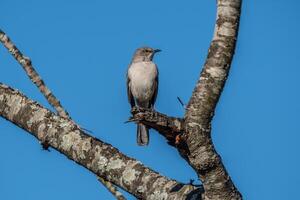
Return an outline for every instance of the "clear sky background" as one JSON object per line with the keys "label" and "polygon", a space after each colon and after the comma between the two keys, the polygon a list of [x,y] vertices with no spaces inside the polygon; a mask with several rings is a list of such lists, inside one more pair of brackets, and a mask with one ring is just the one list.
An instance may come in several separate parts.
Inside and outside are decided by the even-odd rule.
{"label": "clear sky background", "polygon": [[[68,1],[54,0],[49,1],[33,0],[1,0],[0,26],[11,38],[25,55],[29,56],[37,70],[74,119],[82,126],[93,131],[93,135],[113,145],[126,154],[139,160],[162,174],[186,183],[198,177],[173,148],[167,145],[165,139],[155,132],[151,131],[150,145],[145,148],[136,146],[136,128],[134,124],[124,124],[130,115],[126,96],[125,75],[127,67],[136,48],[146,45],[164,50],[154,58],[160,70],[160,83],[156,109],[161,112],[176,116],[182,116],[184,111],[175,97],[180,96],[184,102],[188,101],[206,57],[214,26],[216,7],[214,0],[192,0],[183,2],[179,0],[154,0],[150,1],[132,0],[81,1],[77,0]],[[224,162],[234,182],[246,199],[260,200],[299,199],[300,162],[299,149],[300,136],[299,127],[300,98],[299,39],[300,2],[295,0],[254,0],[250,1],[244,0],[239,35],[236,52],[228,81],[217,108],[213,124],[213,141]],[[83,200],[115,199],[96,179],[95,176],[54,150],[44,152],[37,140],[27,133],[1,118],[0,123],[0,200]],[[7,51],[1,45],[0,50],[0,81],[20,90],[31,98],[50,108],[45,99],[28,79],[23,70]]]}

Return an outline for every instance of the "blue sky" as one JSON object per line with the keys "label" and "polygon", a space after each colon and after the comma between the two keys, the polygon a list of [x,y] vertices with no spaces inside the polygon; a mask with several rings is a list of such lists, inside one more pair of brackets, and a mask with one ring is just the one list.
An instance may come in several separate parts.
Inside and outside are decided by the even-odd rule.
{"label": "blue sky", "polygon": [[[188,101],[205,59],[213,32],[216,8],[215,1],[208,0],[183,2],[178,0],[158,1],[121,0],[99,1],[74,1],[2,0],[0,16],[1,27],[12,39],[25,55],[31,57],[34,66],[75,120],[84,127],[93,131],[93,135],[112,144],[128,155],[140,160],[145,164],[165,175],[186,183],[191,179],[197,179],[196,175],[175,150],[168,146],[163,138],[154,131],[151,131],[150,145],[146,148],[136,146],[135,124],[123,124],[129,117],[129,105],[127,101],[125,83],[125,73],[134,50],[141,46],[147,45],[164,50],[155,59],[160,71],[160,83],[156,109],[173,116],[183,116],[184,110],[175,98],[179,95],[184,102]],[[225,164],[233,180],[245,198],[259,200],[294,199],[298,198],[300,160],[299,155],[299,114],[300,110],[299,45],[299,1],[293,0],[280,1],[276,0],[243,1],[242,15],[237,48],[229,78],[217,108],[213,124],[213,141]],[[98,183],[94,175],[53,150],[49,153],[41,150],[41,146],[33,137],[1,118],[0,123],[0,150],[1,154],[0,177],[0,199],[15,200],[90,199],[113,199],[110,193]],[[46,101],[27,77],[22,69],[3,47],[0,47],[0,59],[1,66],[0,81],[20,90],[31,98],[50,108]]]}

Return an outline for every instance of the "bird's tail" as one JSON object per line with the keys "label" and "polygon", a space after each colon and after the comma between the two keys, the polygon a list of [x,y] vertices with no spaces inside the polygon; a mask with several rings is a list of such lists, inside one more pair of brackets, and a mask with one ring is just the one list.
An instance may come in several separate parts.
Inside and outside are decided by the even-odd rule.
{"label": "bird's tail", "polygon": [[137,127],[137,144],[141,146],[143,146],[148,145],[149,141],[149,132],[148,128],[144,125],[142,124],[138,124]]}

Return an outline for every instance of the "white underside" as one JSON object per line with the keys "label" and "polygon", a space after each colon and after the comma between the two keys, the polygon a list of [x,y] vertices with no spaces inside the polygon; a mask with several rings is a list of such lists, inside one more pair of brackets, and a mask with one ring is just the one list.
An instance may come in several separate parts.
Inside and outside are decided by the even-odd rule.
{"label": "white underside", "polygon": [[150,101],[153,96],[155,88],[154,87],[155,80],[157,76],[157,69],[156,65],[152,62],[139,62],[135,63],[132,63],[128,70],[128,76],[130,80],[130,84],[129,86],[131,90],[132,94],[134,98],[140,101]]}

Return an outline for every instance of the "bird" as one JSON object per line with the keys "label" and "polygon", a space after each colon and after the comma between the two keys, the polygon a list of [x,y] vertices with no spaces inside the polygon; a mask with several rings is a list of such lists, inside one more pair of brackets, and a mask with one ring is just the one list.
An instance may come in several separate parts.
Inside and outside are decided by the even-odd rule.
{"label": "bird", "polygon": [[[160,49],[156,49],[148,47],[143,47],[136,49],[127,71],[127,90],[128,100],[132,108],[136,106],[138,108],[145,108],[154,109],[154,105],[157,97],[159,80],[158,82],[158,70],[157,65],[153,62],[153,58],[155,54],[161,51]],[[149,144],[149,131],[148,127],[141,123],[137,123],[137,144],[140,146],[145,146]]]}

